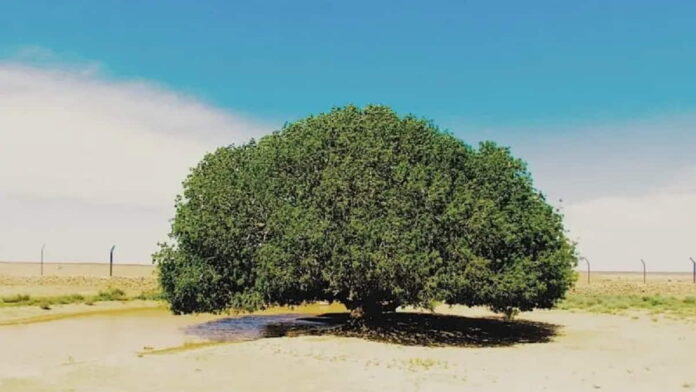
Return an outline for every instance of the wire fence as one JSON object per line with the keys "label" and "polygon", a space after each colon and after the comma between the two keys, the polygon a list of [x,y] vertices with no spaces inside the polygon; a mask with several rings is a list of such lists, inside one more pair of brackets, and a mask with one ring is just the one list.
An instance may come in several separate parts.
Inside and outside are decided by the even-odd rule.
{"label": "wire fence", "polygon": [[[589,286],[592,282],[592,276],[593,274],[591,262],[586,256],[580,256],[579,260],[585,263],[586,269],[585,273],[586,282]],[[114,276],[115,253],[116,245],[113,245],[108,252],[108,276]],[[43,277],[46,272],[45,264],[46,248],[46,244],[42,244],[41,249],[40,247],[39,275]],[[648,284],[648,266],[645,260],[641,258],[639,259],[643,278],[643,284]],[[691,273],[692,277],[691,279],[693,284],[696,284],[696,260],[692,257],[688,257],[688,261],[691,263],[692,271]],[[124,263],[123,266],[133,266],[131,265],[145,266],[144,264]],[[64,262],[54,262],[50,264],[71,264]],[[79,264],[101,264],[91,262],[89,263],[76,263]],[[594,273],[606,273],[609,271],[602,271]]]}

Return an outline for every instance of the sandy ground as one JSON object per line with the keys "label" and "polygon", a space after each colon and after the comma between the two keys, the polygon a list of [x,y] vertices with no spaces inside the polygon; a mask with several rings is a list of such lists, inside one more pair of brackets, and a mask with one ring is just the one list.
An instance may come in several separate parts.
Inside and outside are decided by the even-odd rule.
{"label": "sandy ground", "polygon": [[[88,305],[81,303],[62,305],[53,305],[50,310],[45,310],[38,306],[34,306],[0,307],[0,326],[37,323],[91,315],[98,315],[121,314],[124,312],[136,311],[148,309],[162,309],[166,307],[161,302],[133,300],[124,302],[116,301],[96,302],[92,305]],[[0,338],[3,336],[0,331]]]}
{"label": "sandy ground", "polygon": [[[44,276],[40,276],[40,267],[39,263],[19,262],[0,262],[0,295],[27,294],[34,296],[45,296],[67,294],[76,294],[90,295],[110,287],[118,287],[131,294],[138,294],[143,291],[156,290],[156,272],[154,265],[138,264],[114,264],[114,277],[109,277],[109,263],[45,263],[44,268]],[[678,273],[648,272],[647,283],[643,284],[643,275],[639,272],[592,272],[590,284],[587,283],[587,274],[580,270],[577,283],[571,291],[581,294],[655,294],[681,296],[688,295],[696,295],[696,284],[692,283],[692,273]]]}
{"label": "sandy ground", "polygon": [[639,294],[673,296],[696,295],[696,284],[693,283],[693,277],[692,273],[648,272],[645,283],[644,284],[642,272],[595,272],[590,275],[590,283],[587,282],[587,274],[584,272],[580,272],[574,288],[570,291],[569,296],[574,293],[585,294],[610,294],[614,295]]}
{"label": "sandy ground", "polygon": [[81,263],[44,264],[44,276],[40,276],[40,265],[36,263],[18,263],[0,262],[0,296],[19,294],[28,294],[34,296],[49,296],[73,294],[92,295],[111,287],[117,287],[125,291],[130,295],[136,295],[142,292],[151,291],[157,289],[155,269],[153,265],[114,265],[114,277],[109,277],[109,264]]}
{"label": "sandy ground", "polygon": [[[69,276],[92,277],[109,277],[109,263],[108,261],[100,263],[44,263],[44,276]],[[34,276],[38,277],[41,273],[41,267],[39,263],[31,262],[4,262],[0,261],[0,275],[28,277]],[[113,276],[120,277],[140,277],[147,278],[152,276],[155,269],[154,265],[146,264],[125,264],[115,263],[113,267]]]}
{"label": "sandy ground", "polygon": [[[431,347],[395,345],[352,338],[317,336],[272,338],[240,343],[211,344],[182,332],[185,327],[224,317],[211,315],[173,316],[159,303],[143,301],[130,301],[54,306],[49,312],[36,307],[0,307],[0,392],[48,391],[107,392],[135,391],[455,391],[587,391],[594,390],[625,391],[696,391],[696,320],[673,320],[651,316],[614,316],[555,310],[524,313],[520,318],[559,325],[558,333],[550,342],[517,344],[503,347]],[[45,269],[45,277],[39,277],[35,264],[0,263],[0,294],[52,295],[78,293],[90,294],[107,287],[120,287],[135,293],[155,285],[152,266],[121,266],[113,279],[105,276],[104,265],[92,264],[55,265]],[[595,273],[589,286],[582,275],[573,291],[579,293],[658,293],[666,295],[690,295],[696,291],[689,274],[651,274],[644,286],[641,274],[622,274]],[[440,307],[438,312],[471,317],[490,317],[487,312],[460,307]],[[311,308],[313,312],[328,311],[322,308]]]}
{"label": "sandy ground", "polygon": [[[651,321],[649,317],[637,318],[556,311],[541,311],[522,315],[526,319],[561,325],[560,333],[551,342],[520,344],[508,347],[444,348],[404,346],[328,336],[270,338],[249,342],[224,344],[160,354],[141,354],[167,347],[178,347],[195,339],[181,332],[184,326],[211,320],[214,316],[171,316],[161,309],[143,309],[110,314],[86,316],[41,323],[0,327],[0,391],[32,391],[286,391],[586,391],[600,389],[614,391],[677,391],[696,390],[696,324],[666,320]],[[472,309],[444,307],[438,311],[471,316]]]}

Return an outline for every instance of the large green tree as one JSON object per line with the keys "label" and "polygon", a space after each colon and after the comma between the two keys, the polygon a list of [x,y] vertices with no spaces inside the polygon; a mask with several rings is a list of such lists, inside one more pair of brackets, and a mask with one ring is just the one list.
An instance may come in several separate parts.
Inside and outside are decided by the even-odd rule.
{"label": "large green tree", "polygon": [[205,156],[184,182],[183,195],[178,198],[171,232],[172,244],[164,244],[155,257],[164,294],[175,313],[216,312],[231,309],[256,309],[271,305],[284,305],[321,300],[345,303],[355,317],[375,317],[400,305],[431,306],[436,300],[451,304],[484,305],[501,312],[553,307],[571,285],[576,258],[574,248],[565,236],[561,217],[534,187],[524,162],[511,156],[509,149],[487,142],[473,148],[429,122],[412,116],[400,117],[384,106],[347,107],[285,125],[280,131],[244,145],[223,147]]}

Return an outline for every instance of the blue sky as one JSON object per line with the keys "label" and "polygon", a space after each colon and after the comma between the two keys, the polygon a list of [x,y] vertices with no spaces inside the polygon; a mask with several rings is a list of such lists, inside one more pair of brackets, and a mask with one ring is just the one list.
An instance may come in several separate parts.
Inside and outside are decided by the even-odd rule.
{"label": "blue sky", "polygon": [[27,45],[39,45],[68,57],[100,61],[113,76],[150,79],[196,95],[215,104],[260,117],[283,121],[348,103],[387,103],[401,111],[432,117],[455,131],[462,126],[490,126],[589,121],[629,118],[638,114],[690,111],[696,104],[696,51],[692,50],[696,32],[696,3],[689,1],[546,1],[479,1],[389,2],[275,1],[253,2],[208,1],[163,1],[141,2],[115,1],[3,1],[0,14],[0,51],[9,54]]}
{"label": "blue sky", "polygon": [[692,156],[696,146],[696,3],[689,1],[497,1],[370,2],[290,1],[242,2],[216,1],[4,1],[0,3],[0,216],[0,259],[30,260],[44,241],[54,259],[88,261],[103,258],[104,250],[117,241],[121,259],[147,263],[156,242],[165,238],[173,199],[188,168],[214,147],[258,137],[290,121],[340,105],[378,103],[431,119],[469,143],[491,139],[507,146],[528,162],[537,186],[565,213],[570,236],[599,269],[637,270],[642,256],[657,270],[689,270],[696,230],[696,166]]}

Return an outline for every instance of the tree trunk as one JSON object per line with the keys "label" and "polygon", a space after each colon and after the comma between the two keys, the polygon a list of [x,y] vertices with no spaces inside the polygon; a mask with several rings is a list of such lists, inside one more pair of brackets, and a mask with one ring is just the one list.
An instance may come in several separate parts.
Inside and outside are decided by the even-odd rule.
{"label": "tree trunk", "polygon": [[373,303],[362,303],[364,304],[357,305],[351,308],[350,316],[352,321],[361,323],[370,322],[380,319],[382,315],[382,308],[379,304]]}

